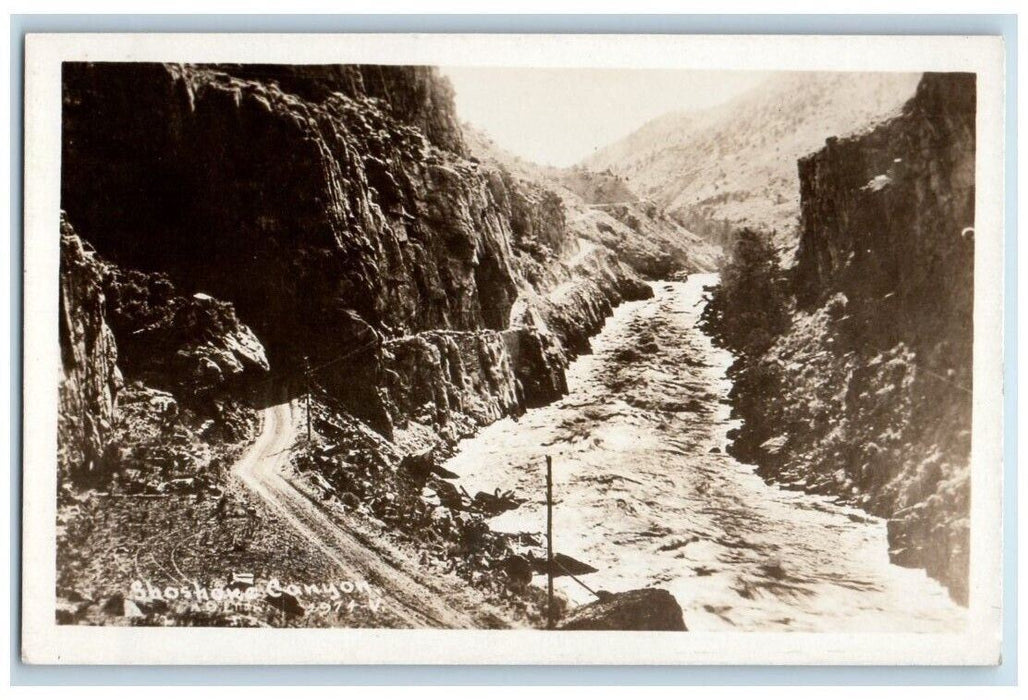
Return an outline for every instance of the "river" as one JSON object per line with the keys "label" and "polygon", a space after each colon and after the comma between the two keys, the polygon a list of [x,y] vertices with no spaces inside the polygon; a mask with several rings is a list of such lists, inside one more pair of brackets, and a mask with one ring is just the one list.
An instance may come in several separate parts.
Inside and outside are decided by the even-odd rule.
{"label": "river", "polygon": [[[943,587],[919,570],[901,568],[888,562],[885,521],[827,499],[766,484],[752,469],[725,454],[726,432],[734,426],[726,398],[732,385],[724,373],[732,359],[697,328],[704,285],[716,283],[716,275],[693,275],[685,282],[654,282],[654,298],[620,305],[593,342],[593,354],[579,357],[568,370],[569,394],[556,403],[495,423],[461,444],[459,452],[444,466],[462,476],[460,482],[469,492],[513,489],[529,502],[490,521],[495,531],[545,532],[545,454],[554,458],[554,548],[600,570],[581,579],[592,588],[619,591],[648,586],[668,588],[683,607],[688,628],[693,631],[958,632],[965,623],[966,610],[952,602]],[[566,576],[555,584],[575,605],[594,601],[592,594]]]}

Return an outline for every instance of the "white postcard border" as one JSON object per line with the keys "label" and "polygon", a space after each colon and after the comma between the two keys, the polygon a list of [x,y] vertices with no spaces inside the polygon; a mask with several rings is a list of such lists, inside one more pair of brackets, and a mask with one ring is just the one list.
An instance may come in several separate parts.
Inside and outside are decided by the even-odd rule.
{"label": "white postcard border", "polygon": [[[147,664],[861,664],[891,665],[910,664],[984,665],[998,663],[1001,642],[1003,406],[1004,80],[1001,37],[807,36],[320,34],[42,34],[26,36],[25,103],[24,297],[22,655],[28,663]],[[965,71],[978,74],[976,201],[974,416],[972,445],[971,564],[969,625],[963,634],[876,634],[588,632],[300,629],[144,628],[59,626],[55,624],[57,383],[59,378],[58,291],[61,122],[60,63],[71,60],[200,62],[329,63],[665,68],[724,70]]]}

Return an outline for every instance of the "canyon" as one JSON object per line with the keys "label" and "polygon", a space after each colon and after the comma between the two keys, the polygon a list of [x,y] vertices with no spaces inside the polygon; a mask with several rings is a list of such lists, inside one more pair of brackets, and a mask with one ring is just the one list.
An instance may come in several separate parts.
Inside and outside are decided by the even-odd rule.
{"label": "canyon", "polygon": [[[459,124],[449,83],[431,67],[68,63],[63,68],[60,447],[58,617],[65,622],[110,623],[98,608],[123,610],[112,587],[127,576],[203,578],[206,586],[228,586],[232,570],[300,580],[341,564],[294,522],[329,532],[372,575],[404,586],[401,609],[316,621],[300,602],[260,620],[145,606],[137,611],[146,625],[173,613],[179,623],[404,626],[423,623],[410,596],[439,595],[444,626],[541,626],[545,602],[541,589],[524,583],[539,552],[538,528],[503,530],[493,520],[534,511],[506,506],[528,498],[516,463],[497,477],[503,454],[479,464],[469,446],[507,429],[527,439],[531,427],[567,403],[613,317],[660,306],[673,321],[607,352],[621,368],[646,368],[646,354],[680,340],[660,361],[705,367],[675,400],[646,395],[634,404],[663,434],[684,415],[717,416],[713,430],[730,429],[719,407],[729,402],[741,424],[714,445],[770,481],[842,500],[889,521],[887,545],[862,535],[860,518],[834,504],[825,517],[863,548],[887,548],[901,565],[925,568],[966,603],[966,479],[967,399],[942,401],[925,376],[969,387],[973,189],[974,89],[951,76],[892,76],[845,90],[844,104],[875,95],[857,115],[825,106],[841,80],[814,82],[822,98],[804,119],[831,112],[827,146],[782,135],[791,128],[778,117],[776,171],[799,163],[797,182],[750,167],[737,184],[777,242],[796,254],[787,274],[790,322],[762,356],[736,358],[731,392],[710,375],[711,350],[699,336],[699,278],[713,285],[735,228],[752,222],[717,204],[740,199],[660,193],[653,183],[671,166],[622,166],[629,141],[583,167],[544,169],[505,152],[472,126]],[[785,400],[769,411],[744,375],[773,364]],[[693,617],[709,623],[727,611],[679,599],[665,628],[683,630]],[[956,617],[929,585],[926,612],[929,627]],[[890,596],[895,577],[869,554],[864,574]],[[689,280],[689,309],[659,284],[664,280]],[[834,403],[816,418],[803,413],[803,402],[830,392]],[[841,420],[854,427],[842,437],[806,425]],[[894,444],[876,437],[899,421],[913,427]],[[780,500],[733,476],[747,499],[763,495],[780,511]],[[672,152],[707,163],[710,150],[683,145]],[[894,118],[857,136],[839,134],[899,112]],[[820,391],[806,375],[817,366],[832,380]],[[899,397],[873,393],[882,382],[900,386]],[[744,109],[751,132],[767,112]],[[927,401],[942,405],[943,416],[917,411]],[[660,586],[662,581],[614,579],[618,584]],[[708,488],[706,472],[680,483]],[[565,590],[560,605],[584,602]],[[768,175],[765,189],[745,184]]]}

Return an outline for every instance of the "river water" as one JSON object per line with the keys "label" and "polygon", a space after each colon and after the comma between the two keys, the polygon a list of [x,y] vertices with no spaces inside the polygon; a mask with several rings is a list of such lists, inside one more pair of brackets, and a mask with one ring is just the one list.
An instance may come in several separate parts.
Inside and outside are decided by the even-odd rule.
{"label": "river water", "polygon": [[[545,532],[545,454],[554,458],[554,548],[600,570],[580,578],[594,590],[619,591],[650,586],[668,588],[683,607],[688,628],[694,631],[940,632],[961,630],[967,610],[951,602],[943,587],[918,570],[904,569],[888,562],[885,522],[827,499],[766,484],[752,469],[725,454],[726,432],[734,426],[726,398],[731,385],[724,373],[732,359],[697,328],[704,285],[716,282],[716,275],[693,275],[684,283],[654,283],[655,298],[621,305],[593,341],[593,354],[578,358],[568,370],[569,392],[561,401],[496,423],[461,444],[459,453],[446,464],[469,492],[513,489],[529,502],[490,521],[495,531]],[[560,577],[555,584],[575,605],[594,601],[593,595],[568,577]]]}

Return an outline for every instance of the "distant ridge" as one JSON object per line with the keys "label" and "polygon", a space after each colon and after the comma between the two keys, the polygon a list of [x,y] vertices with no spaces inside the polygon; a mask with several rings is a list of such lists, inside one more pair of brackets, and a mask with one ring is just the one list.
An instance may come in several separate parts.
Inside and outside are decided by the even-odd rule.
{"label": "distant ridge", "polygon": [[722,105],[701,111],[670,113],[652,120],[625,138],[601,149],[581,163],[590,170],[609,171],[623,178],[640,197],[654,201],[691,230],[716,240],[729,229],[745,225],[777,232],[776,242],[787,250],[795,247],[799,208],[798,159],[822,147],[827,138],[861,131],[895,114],[913,94],[921,74],[897,73],[782,73]]}
{"label": "distant ridge", "polygon": [[539,165],[508,152],[494,143],[490,137],[467,122],[461,128],[470,153],[485,161],[495,163],[521,181],[545,188],[560,198],[569,224],[583,239],[614,251],[621,260],[645,277],[661,279],[684,273],[711,271],[717,267],[721,251],[719,246],[690,231],[655,202],[639,197],[623,177],[609,170],[597,171],[578,165],[567,168]]}

